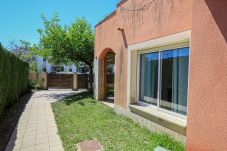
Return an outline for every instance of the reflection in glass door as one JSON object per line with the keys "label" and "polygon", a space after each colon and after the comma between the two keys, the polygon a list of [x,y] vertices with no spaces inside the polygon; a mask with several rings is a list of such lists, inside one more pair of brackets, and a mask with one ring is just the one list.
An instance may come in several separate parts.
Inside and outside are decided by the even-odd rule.
{"label": "reflection in glass door", "polygon": [[160,107],[165,109],[179,113],[186,115],[187,111],[187,100],[188,80],[188,76],[189,56],[189,49],[187,48],[181,48],[179,49],[169,50],[161,52],[161,96]]}
{"label": "reflection in glass door", "polygon": [[158,52],[154,52],[156,53],[152,53],[141,55],[140,61],[141,61],[140,71],[141,75],[140,76],[140,100],[155,105],[157,105],[157,100],[158,92],[157,94],[158,86],[158,66],[159,56]]}
{"label": "reflection in glass door", "polygon": [[188,84],[188,79],[189,57],[189,46],[184,48],[180,48],[161,51],[143,54],[140,55],[140,71],[139,75],[140,79],[139,80],[140,83],[139,88],[139,100],[143,102],[151,104],[163,109],[175,112],[180,114],[187,115],[187,106]]}

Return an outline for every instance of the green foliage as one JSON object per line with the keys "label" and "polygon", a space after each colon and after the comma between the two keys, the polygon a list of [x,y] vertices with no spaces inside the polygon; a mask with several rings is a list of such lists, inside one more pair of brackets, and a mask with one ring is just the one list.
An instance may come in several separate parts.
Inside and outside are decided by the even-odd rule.
{"label": "green foliage", "polygon": [[[56,65],[63,64],[69,65],[73,63],[75,64],[84,63],[89,66],[90,72],[90,79],[92,79],[93,70],[92,72],[94,49],[94,34],[91,25],[83,18],[76,18],[75,22],[74,22],[69,26],[62,26],[59,22],[61,21],[56,13],[53,18],[49,20],[43,15],[41,17],[43,21],[44,29],[38,29],[40,36],[40,41],[38,45],[33,45],[33,50],[35,54],[40,55],[48,59],[49,62]],[[90,88],[92,88],[92,80],[90,80]]]}
{"label": "green foliage", "polygon": [[29,69],[32,71],[36,71],[37,73],[38,69],[38,62],[36,61],[34,52],[32,50],[31,44],[29,42],[22,40],[18,41],[20,42],[12,41],[10,41],[8,47],[7,45],[8,50],[12,52],[16,55],[21,59],[29,63]]}
{"label": "green foliage", "polygon": [[68,30],[68,34],[67,35],[70,42],[70,47],[71,48],[67,49],[67,54],[70,60],[75,62],[76,61],[80,61],[85,63],[86,65],[91,66],[92,66],[94,54],[94,36],[93,31],[90,24],[84,19],[86,18],[76,18],[76,21],[72,23]]}
{"label": "green foliage", "polygon": [[70,61],[69,60],[66,56],[66,50],[69,42],[67,36],[67,27],[62,27],[59,23],[60,20],[59,19],[57,14],[55,14],[53,18],[49,20],[43,15],[41,17],[43,21],[44,29],[38,29],[37,31],[39,32],[40,36],[40,42],[38,45],[34,45],[33,50],[35,53],[36,54],[45,57],[51,63],[56,65],[63,64],[69,64]]}
{"label": "green foliage", "polygon": [[35,81],[29,80],[29,86],[28,84],[29,89],[37,89],[35,90],[41,89],[41,85],[37,82],[39,81]]}
{"label": "green foliage", "polygon": [[47,58],[49,62],[50,62],[56,65],[63,64],[69,64],[83,62],[88,66],[92,66],[93,61],[94,45],[94,36],[93,31],[90,24],[83,18],[76,18],[75,22],[74,22],[69,26],[65,26],[67,25],[62,26],[59,22],[61,21],[56,13],[49,21],[43,14],[42,17],[44,27],[45,28],[36,30],[39,32],[40,36],[40,40],[39,44],[35,45],[34,44],[33,50],[36,54]]}
{"label": "green foliage", "polygon": [[91,93],[85,92],[66,98],[61,101],[52,104],[53,111],[55,115],[55,119],[58,127],[58,131],[64,146],[65,151],[75,151],[75,144],[85,140],[96,139],[104,146],[105,151],[151,151],[157,146],[162,146],[170,150],[175,151],[184,151],[185,147],[182,143],[178,142],[169,136],[164,134],[160,134],[152,132],[147,129],[142,127],[138,124],[134,122],[130,119],[120,115],[117,115],[114,110],[108,107],[100,102],[93,99]]}
{"label": "green foliage", "polygon": [[3,48],[0,43],[0,115],[3,110],[6,107],[11,104],[17,99],[19,95],[27,91],[28,85],[28,71],[29,65],[14,54],[10,52]]}
{"label": "green foliage", "polygon": [[31,46],[32,45],[28,42],[23,40],[18,41],[20,42],[14,41],[10,41],[8,47],[7,45],[7,49],[15,54],[21,59],[29,63],[33,60],[33,55],[31,50],[30,52]]}
{"label": "green foliage", "polygon": [[36,61],[32,61],[29,65],[29,69],[32,71],[38,72],[38,62]]}

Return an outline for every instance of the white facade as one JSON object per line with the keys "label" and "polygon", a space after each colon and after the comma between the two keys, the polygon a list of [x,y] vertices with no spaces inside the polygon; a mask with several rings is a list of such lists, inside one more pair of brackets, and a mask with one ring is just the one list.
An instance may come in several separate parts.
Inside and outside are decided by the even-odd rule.
{"label": "white facade", "polygon": [[[37,58],[36,59],[37,63],[38,61],[38,71],[42,71],[46,69],[46,71],[47,73],[56,72],[55,67],[55,66],[49,63],[47,59],[46,61],[43,57],[39,57]],[[70,72],[74,73],[72,72],[77,72],[77,67],[73,64],[74,65],[65,66],[67,65],[62,65],[62,71],[60,72]]]}

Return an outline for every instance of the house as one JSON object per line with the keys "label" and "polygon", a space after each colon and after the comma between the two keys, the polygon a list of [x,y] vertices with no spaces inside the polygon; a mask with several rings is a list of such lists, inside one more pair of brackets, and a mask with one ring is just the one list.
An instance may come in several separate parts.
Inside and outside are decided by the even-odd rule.
{"label": "house", "polygon": [[126,115],[152,130],[168,133],[176,138],[185,142],[188,151],[200,151],[227,150],[227,60],[227,1],[223,0],[216,1],[208,0],[147,0],[143,1],[139,0],[121,0],[117,5],[115,10],[95,26],[95,44],[94,67],[94,94],[96,99],[105,100],[108,96],[108,64],[114,64],[114,108],[117,113]]}
{"label": "house", "polygon": [[39,56],[41,57],[36,58],[36,60],[38,63],[38,70],[40,71],[44,71],[48,73],[61,72],[65,72],[72,73],[76,72],[81,73],[85,73],[89,72],[89,68],[85,66],[81,66],[77,67],[75,64],[69,65],[60,65],[56,66],[48,62],[48,60],[43,57]]}

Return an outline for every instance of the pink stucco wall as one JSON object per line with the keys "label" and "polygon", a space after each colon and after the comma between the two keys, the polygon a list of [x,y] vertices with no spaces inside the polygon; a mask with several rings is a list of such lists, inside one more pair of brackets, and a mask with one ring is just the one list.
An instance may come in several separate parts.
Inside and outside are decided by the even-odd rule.
{"label": "pink stucco wall", "polygon": [[223,151],[227,150],[227,42],[227,0],[194,0],[193,13],[192,38],[190,60],[190,73],[189,86],[188,109],[187,143],[187,151]]}
{"label": "pink stucco wall", "polygon": [[[227,0],[169,0],[171,1],[157,0],[156,4],[141,12],[135,13],[131,13],[121,8],[132,9],[137,8],[138,4],[143,5],[140,0],[124,0],[118,7],[116,11],[95,27],[95,58],[99,58],[104,50],[109,49],[113,50],[116,54],[115,95],[115,104],[119,106],[126,107],[127,63],[127,46],[133,44],[175,33],[192,29],[190,56],[190,65],[188,105],[187,145],[186,145],[188,151],[222,151],[227,150],[227,42]],[[117,31],[118,27],[124,29],[124,32]]]}
{"label": "pink stucco wall", "polygon": [[[119,5],[114,13],[108,17],[102,22],[95,27],[95,57],[100,58],[99,57],[106,48],[112,49],[116,54],[115,85],[115,103],[119,106],[126,107],[126,100],[127,92],[126,94],[127,84],[127,46],[133,44],[149,40],[179,32],[190,30],[192,26],[192,0],[167,0],[157,0],[152,3],[149,8],[138,12],[128,11],[126,10],[136,9],[147,4],[151,1],[131,0],[124,0],[124,2]],[[118,31],[118,27],[124,29],[124,32]]]}

